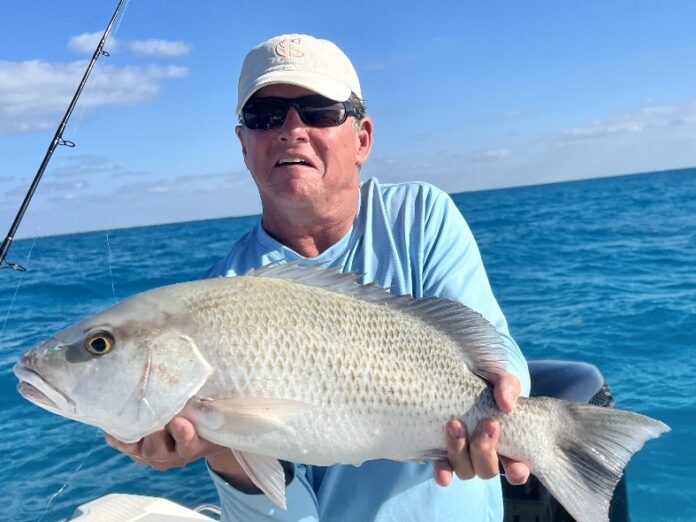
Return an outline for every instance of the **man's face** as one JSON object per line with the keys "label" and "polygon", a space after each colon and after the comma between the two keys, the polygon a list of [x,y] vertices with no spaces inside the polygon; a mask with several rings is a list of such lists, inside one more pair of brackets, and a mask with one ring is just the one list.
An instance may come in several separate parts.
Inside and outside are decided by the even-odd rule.
{"label": "man's face", "polygon": [[[372,121],[367,117],[360,120],[358,131],[354,129],[354,118],[348,117],[341,126],[317,128],[306,125],[294,108],[290,108],[285,121],[281,127],[267,130],[252,130],[242,126],[235,129],[240,140],[245,161],[259,189],[265,210],[274,205],[282,206],[295,203],[304,207],[309,202],[316,205],[332,202],[337,197],[354,197],[359,183],[359,166],[366,160],[371,147]],[[315,93],[303,88],[289,85],[274,85],[261,88],[252,98],[271,96],[293,98]]]}

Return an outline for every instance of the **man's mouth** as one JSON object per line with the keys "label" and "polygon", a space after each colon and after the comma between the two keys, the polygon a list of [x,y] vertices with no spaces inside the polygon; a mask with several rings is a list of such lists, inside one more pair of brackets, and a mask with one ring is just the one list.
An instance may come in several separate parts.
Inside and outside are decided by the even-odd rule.
{"label": "man's mouth", "polygon": [[309,162],[304,159],[295,157],[289,157],[287,158],[281,158],[276,164],[277,167],[279,167],[291,165],[295,165],[312,166]]}

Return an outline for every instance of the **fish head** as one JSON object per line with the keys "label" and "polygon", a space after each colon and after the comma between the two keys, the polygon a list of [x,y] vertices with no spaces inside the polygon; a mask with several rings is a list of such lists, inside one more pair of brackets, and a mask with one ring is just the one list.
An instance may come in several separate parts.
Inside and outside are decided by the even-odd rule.
{"label": "fish head", "polygon": [[19,380],[18,390],[26,399],[51,412],[98,427],[124,442],[134,442],[164,426],[204,384],[213,370],[198,349],[191,334],[195,327],[180,303],[160,299],[145,292],[58,333],[24,353],[13,369]]}

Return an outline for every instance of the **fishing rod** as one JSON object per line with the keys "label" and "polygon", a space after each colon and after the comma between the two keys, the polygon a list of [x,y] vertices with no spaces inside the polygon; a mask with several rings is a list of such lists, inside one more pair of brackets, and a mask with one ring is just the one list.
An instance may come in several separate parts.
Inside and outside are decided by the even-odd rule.
{"label": "fishing rod", "polygon": [[77,89],[58,127],[41,164],[25,197],[4,241],[0,247],[0,269],[9,268],[18,271],[26,271],[25,267],[19,264],[6,261],[8,251],[29,204],[57,146],[62,145],[74,148],[75,143],[63,139],[62,135],[91,72],[94,67],[99,56],[109,56],[109,52],[102,50],[125,0],[120,0],[108,24]]}

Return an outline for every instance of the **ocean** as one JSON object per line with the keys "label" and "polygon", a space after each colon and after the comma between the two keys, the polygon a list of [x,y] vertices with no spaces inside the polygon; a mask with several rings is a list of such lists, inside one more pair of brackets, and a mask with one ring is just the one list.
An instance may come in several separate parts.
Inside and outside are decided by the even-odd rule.
{"label": "ocean", "polygon": [[[629,504],[632,521],[696,521],[696,452],[693,440],[696,429],[696,298],[696,169],[683,170],[452,195],[477,237],[493,289],[510,323],[510,330],[528,359],[561,359],[585,361],[598,365],[612,390],[618,406],[656,417],[673,427],[671,432],[649,443],[627,466]],[[0,519],[11,521],[57,521],[69,516],[77,505],[114,491],[163,496],[189,506],[216,501],[216,494],[201,463],[165,473],[138,466],[106,445],[99,430],[53,415],[25,401],[17,392],[12,367],[20,353],[59,329],[141,290],[195,278],[225,253],[234,240],[255,223],[259,217],[241,217],[15,241],[8,258],[27,265],[27,273],[0,270],[0,392],[4,401],[0,413]]]}

